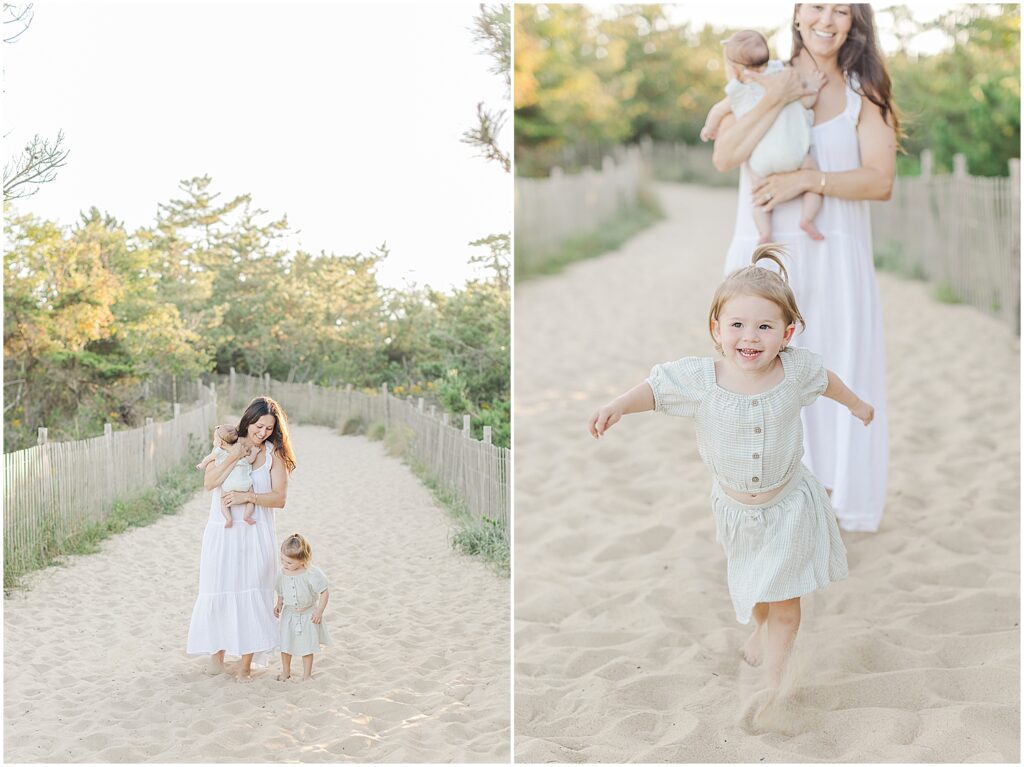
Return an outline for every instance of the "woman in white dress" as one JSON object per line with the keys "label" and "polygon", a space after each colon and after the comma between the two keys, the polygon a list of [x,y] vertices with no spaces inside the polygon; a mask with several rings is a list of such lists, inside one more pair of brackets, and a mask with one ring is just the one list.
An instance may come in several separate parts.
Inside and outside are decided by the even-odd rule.
{"label": "woman in white dress", "polygon": [[[721,172],[743,164],[784,106],[805,94],[799,81],[818,70],[828,78],[814,106],[813,151],[818,168],[768,176],[753,190],[745,166],[741,173],[735,234],[726,259],[726,272],[747,264],[759,238],[750,210],[751,200],[773,212],[773,239],[784,244],[790,254],[789,278],[806,321],[806,331],[793,341],[824,356],[827,366],[875,406],[875,421],[866,429],[833,401],[822,400],[803,411],[807,464],[829,489],[841,528],[853,531],[877,531],[886,497],[888,454],[883,323],[873,264],[869,200],[889,200],[895,175],[895,155],[900,128],[883,59],[879,52],[871,7],[866,4],[797,5],[794,10],[792,68],[774,76],[750,75],[765,87],[765,97],[738,121],[730,115],[721,124],[714,147],[714,163]],[[825,239],[815,243],[799,227],[801,194],[810,191],[824,194],[824,204],[815,222]]]}
{"label": "woman in white dress", "polygon": [[[194,606],[187,640],[187,653],[193,655],[211,655],[211,672],[223,672],[225,655],[241,657],[238,681],[250,681],[252,664],[262,665],[264,653],[272,651],[278,646],[278,628],[273,614],[278,555],[275,530],[275,510],[285,506],[289,474],[296,466],[288,432],[287,416],[278,404],[270,397],[257,397],[250,404],[240,420],[238,431],[259,448],[252,470],[252,490],[223,493],[220,486],[246,450],[241,440],[232,448],[234,454],[219,466],[211,464],[205,468],[204,487],[212,492],[210,514],[203,534],[199,578],[199,593]],[[225,529],[220,511],[222,500],[230,507],[236,522],[241,518],[246,503],[255,503],[254,525],[237,524]]]}

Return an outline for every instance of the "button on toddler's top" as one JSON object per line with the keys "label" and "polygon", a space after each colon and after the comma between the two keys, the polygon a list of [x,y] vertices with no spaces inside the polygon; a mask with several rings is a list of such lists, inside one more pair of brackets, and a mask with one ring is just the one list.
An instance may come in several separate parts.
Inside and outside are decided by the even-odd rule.
{"label": "button on toddler's top", "polygon": [[790,347],[778,354],[785,374],[783,380],[771,389],[757,394],[742,394],[726,390],[717,385],[713,358],[688,357],[654,366],[647,381],[654,394],[656,411],[676,416],[695,417],[700,457],[724,487],[738,492],[761,493],[783,486],[798,467],[804,453],[800,408],[811,404],[827,387],[827,372],[820,355],[798,347]]}

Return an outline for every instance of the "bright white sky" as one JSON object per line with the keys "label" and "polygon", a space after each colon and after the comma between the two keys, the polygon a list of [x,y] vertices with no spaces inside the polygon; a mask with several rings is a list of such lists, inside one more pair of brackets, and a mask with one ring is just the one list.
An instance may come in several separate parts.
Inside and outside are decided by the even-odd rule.
{"label": "bright white sky", "polygon": [[[447,288],[477,274],[465,262],[482,251],[467,242],[511,229],[512,179],[496,164],[481,159],[459,137],[474,124],[477,101],[499,108],[506,105],[503,79],[490,73],[491,58],[480,52],[469,31],[478,4],[156,2],[135,0],[129,3],[37,2],[32,26],[14,44],[4,46],[4,161],[36,133],[52,137],[62,128],[72,154],[56,179],[16,208],[71,225],[80,211],[94,205],[123,221],[129,229],[154,223],[158,203],[179,196],[179,180],[208,173],[224,199],[250,191],[255,206],[287,219],[300,233],[288,243],[311,252],[364,253],[386,240],[392,255],[379,271],[382,284],[399,287],[407,281]],[[511,145],[511,123],[501,138]]]}

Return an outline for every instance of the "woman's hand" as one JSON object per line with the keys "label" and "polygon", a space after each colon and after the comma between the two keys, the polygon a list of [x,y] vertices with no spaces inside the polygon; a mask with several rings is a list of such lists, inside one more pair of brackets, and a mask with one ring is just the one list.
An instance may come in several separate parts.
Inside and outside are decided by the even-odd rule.
{"label": "woman's hand", "polygon": [[742,77],[743,81],[753,81],[761,85],[764,89],[765,93],[763,98],[771,104],[786,104],[817,92],[806,87],[799,73],[792,67],[785,67],[782,71],[770,74],[747,70],[743,70]]}
{"label": "woman's hand", "polygon": [[242,506],[248,503],[255,503],[255,493],[252,491],[230,491],[222,494],[222,502],[228,506]]}
{"label": "woman's hand", "polygon": [[622,418],[623,412],[621,408],[611,404],[600,407],[591,417],[588,426],[590,432],[594,438],[599,438]]}
{"label": "woman's hand", "polygon": [[821,174],[817,171],[798,170],[793,172],[776,174],[764,177],[751,189],[752,204],[770,212],[777,205],[795,198],[808,191],[812,191],[811,184],[811,176]]}

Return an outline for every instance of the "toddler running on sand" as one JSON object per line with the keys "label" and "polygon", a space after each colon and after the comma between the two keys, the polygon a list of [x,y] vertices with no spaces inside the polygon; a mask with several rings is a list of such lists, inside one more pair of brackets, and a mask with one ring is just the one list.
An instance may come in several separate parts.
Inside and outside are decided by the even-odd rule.
{"label": "toddler running on sand", "polygon": [[[651,410],[695,418],[700,456],[713,474],[712,505],[718,540],[726,552],[729,591],[738,622],[747,624],[752,615],[757,625],[743,649],[744,658],[753,666],[764,662],[768,686],[777,687],[800,622],[800,597],[847,576],[846,553],[826,488],[802,465],[803,440],[800,410],[822,394],[844,405],[867,426],[873,419],[874,407],[860,400],[832,371],[826,370],[820,355],[789,345],[798,324],[804,325],[780,258],[784,251],[774,244],[756,248],[751,265],[732,272],[717,289],[709,315],[709,329],[720,357],[688,357],[655,366],[646,380],[594,412],[588,426],[594,438],[603,436],[623,415]],[[758,265],[763,259],[777,264],[779,273]]]}

